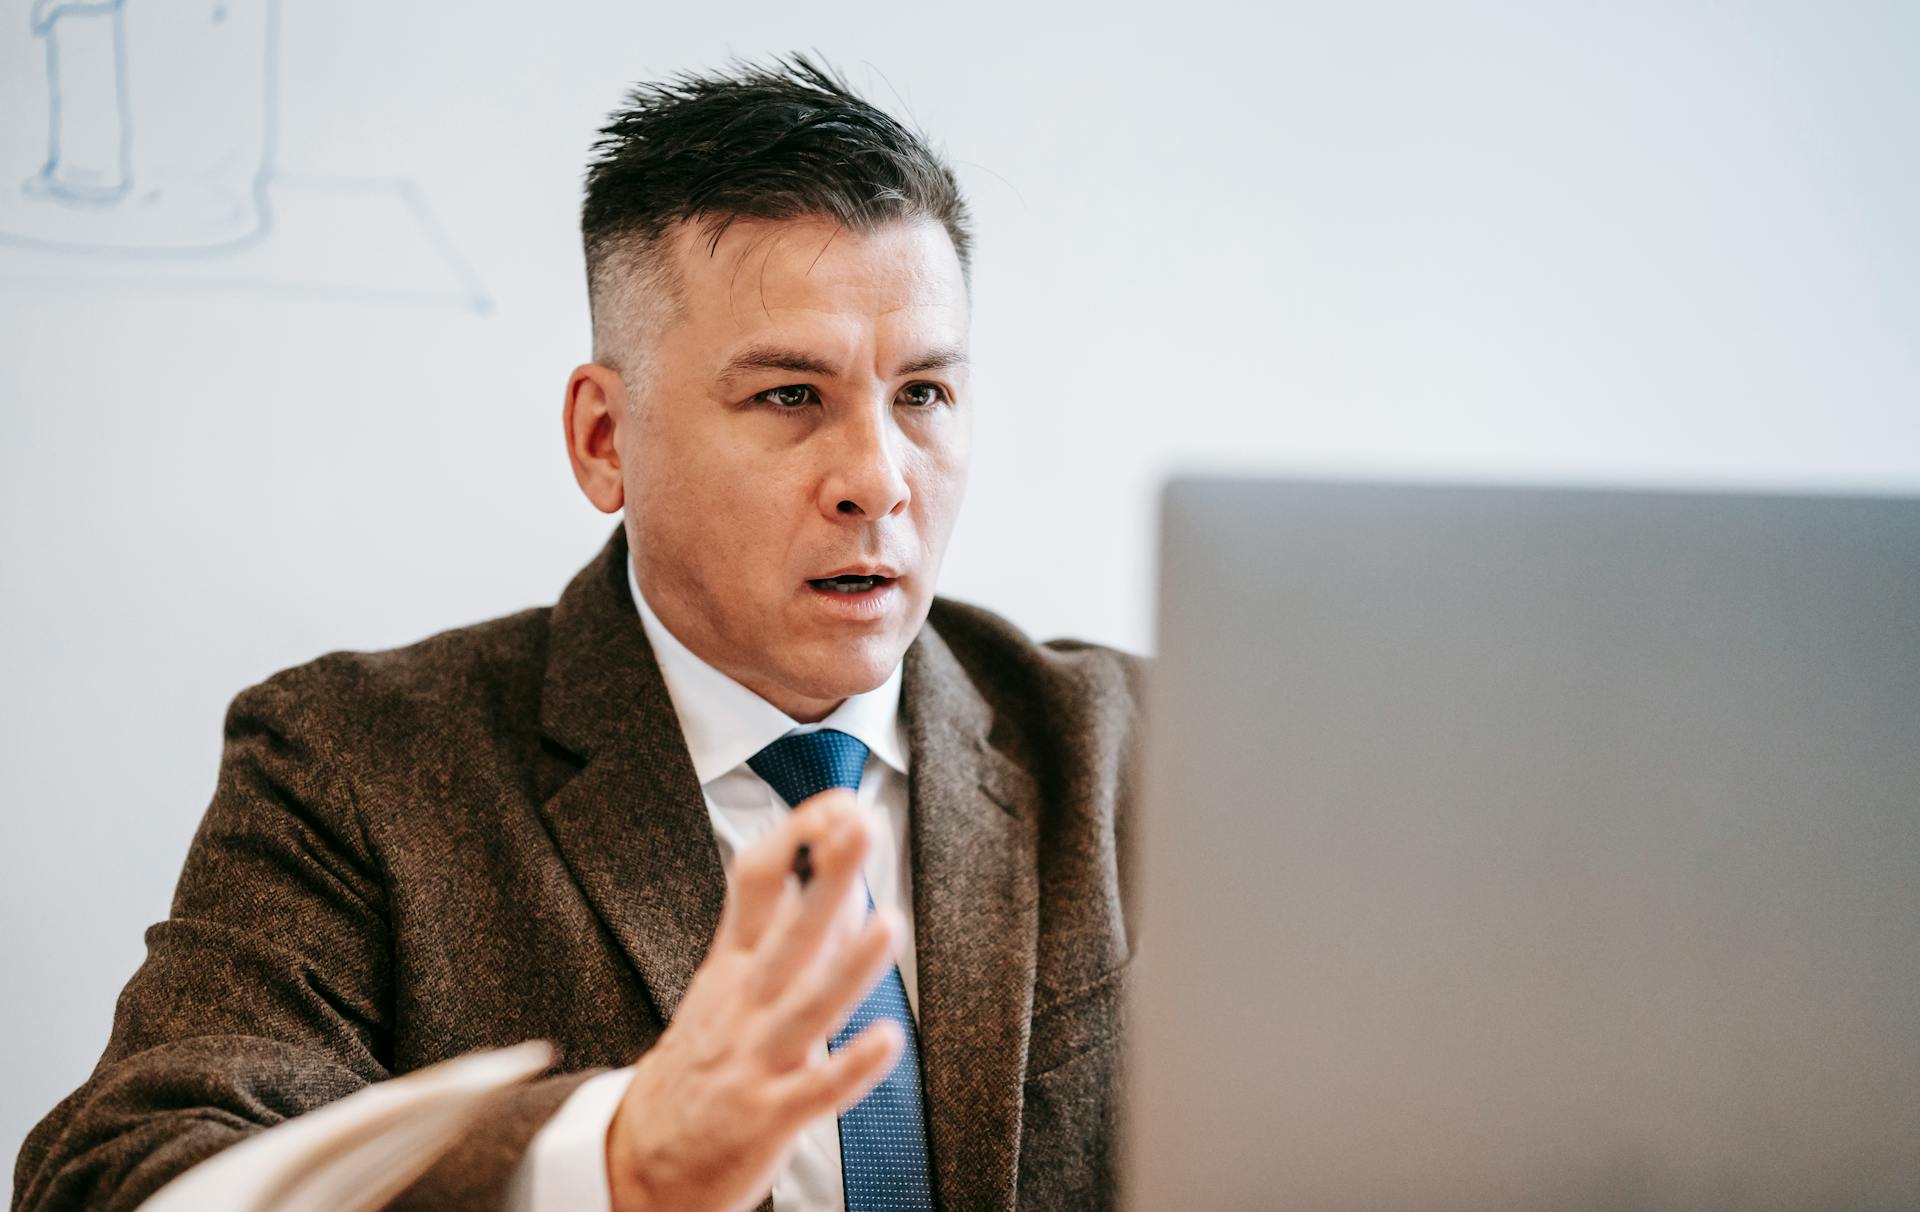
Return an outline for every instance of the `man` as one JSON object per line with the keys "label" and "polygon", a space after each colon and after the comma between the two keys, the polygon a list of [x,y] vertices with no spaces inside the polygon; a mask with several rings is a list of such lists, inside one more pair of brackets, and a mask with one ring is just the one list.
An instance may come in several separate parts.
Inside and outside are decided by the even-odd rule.
{"label": "man", "polygon": [[248,1134],[387,1077],[474,1049],[540,1036],[558,1044],[557,1072],[496,1100],[477,1129],[400,1198],[399,1207],[552,1209],[1093,1208],[1111,1203],[1121,992],[1129,954],[1121,873],[1137,726],[1138,661],[1092,644],[1032,642],[991,613],[932,596],[967,474],[970,422],[968,228],[953,175],[918,139],[803,56],[787,64],[639,89],[603,133],[583,209],[596,356],[567,383],[564,434],[587,498],[624,522],[556,603],[379,653],[333,653],[246,690],[229,709],[220,782],[188,857],[169,920],[153,927],[99,1067],[28,1139],[16,1172],[15,1209],[130,1208],[172,1176]]}

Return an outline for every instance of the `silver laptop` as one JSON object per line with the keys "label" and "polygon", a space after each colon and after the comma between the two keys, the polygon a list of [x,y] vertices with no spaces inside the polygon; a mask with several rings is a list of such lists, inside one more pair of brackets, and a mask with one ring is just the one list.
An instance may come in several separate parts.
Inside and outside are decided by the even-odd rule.
{"label": "silver laptop", "polygon": [[1125,1156],[1127,1207],[1167,1210],[1920,1209],[1920,499],[1190,479],[1164,495],[1159,639],[1138,857],[1139,918]]}

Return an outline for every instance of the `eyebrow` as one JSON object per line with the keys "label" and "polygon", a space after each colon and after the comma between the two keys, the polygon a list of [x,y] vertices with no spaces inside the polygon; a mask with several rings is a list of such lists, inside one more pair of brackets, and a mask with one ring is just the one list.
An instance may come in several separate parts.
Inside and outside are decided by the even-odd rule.
{"label": "eyebrow", "polygon": [[[774,346],[754,345],[739,351],[723,367],[718,377],[721,382],[730,382],[744,375],[758,371],[777,370],[832,378],[842,373],[839,367],[803,351]],[[900,365],[895,372],[895,377],[926,372],[931,370],[968,365],[966,352],[959,346],[944,346],[925,351]]]}

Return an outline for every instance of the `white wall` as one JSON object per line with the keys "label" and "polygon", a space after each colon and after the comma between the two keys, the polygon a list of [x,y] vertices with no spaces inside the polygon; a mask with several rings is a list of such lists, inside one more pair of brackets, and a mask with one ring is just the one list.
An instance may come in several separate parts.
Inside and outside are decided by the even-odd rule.
{"label": "white wall", "polygon": [[[777,50],[818,47],[880,102],[914,116],[955,158],[976,212],[976,474],[943,589],[1001,610],[1032,631],[1149,647],[1153,485],[1171,466],[1279,467],[1920,489],[1920,10],[1909,4],[1192,4],[1168,6],[808,4],[429,4],[413,0],[283,0],[271,231],[235,254],[75,254],[0,242],[0,902],[6,909],[0,1145],[7,1149],[90,1069],[213,784],[223,707],[243,685],[332,648],[388,646],[552,598],[612,527],[573,488],[559,437],[560,388],[588,346],[576,229],[579,180],[593,130],[630,80]],[[0,12],[0,195],[39,169],[46,151],[43,51],[12,0]],[[158,97],[168,40],[128,15],[149,94]],[[163,150],[168,124],[137,113]]]}

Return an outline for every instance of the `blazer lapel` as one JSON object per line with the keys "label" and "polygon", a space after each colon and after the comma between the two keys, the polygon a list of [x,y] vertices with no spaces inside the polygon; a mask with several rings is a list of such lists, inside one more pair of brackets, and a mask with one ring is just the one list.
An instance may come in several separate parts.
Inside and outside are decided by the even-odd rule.
{"label": "blazer lapel", "polygon": [[703,796],[676,715],[626,586],[627,549],[623,528],[617,528],[605,548],[570,583],[551,614],[548,660],[541,698],[542,729],[578,771],[541,805],[541,815],[563,858],[599,916],[637,970],[663,1023],[671,1019],[716,930],[724,900],[725,876]]}
{"label": "blazer lapel", "polygon": [[902,695],[911,749],[910,818],[921,1056],[938,1204],[949,1211],[1014,1208],[1024,1072],[1034,985],[1037,896],[1035,856],[1036,789],[1029,775],[988,741],[993,715],[948,647],[929,625],[907,652]]}

